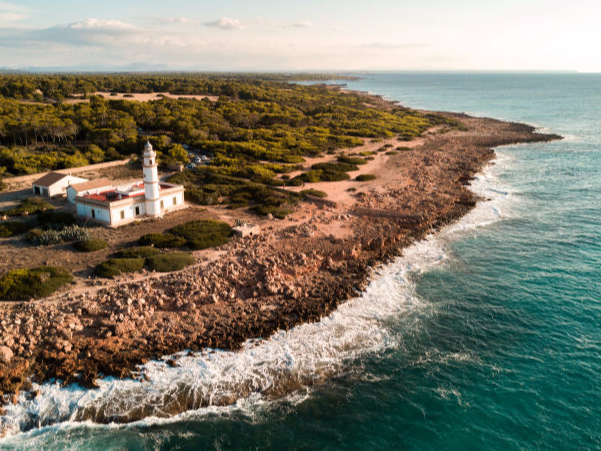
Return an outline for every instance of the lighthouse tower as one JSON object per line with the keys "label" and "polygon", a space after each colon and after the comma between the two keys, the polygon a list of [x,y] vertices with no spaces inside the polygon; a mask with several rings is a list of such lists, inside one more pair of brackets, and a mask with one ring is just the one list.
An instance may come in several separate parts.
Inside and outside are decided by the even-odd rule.
{"label": "lighthouse tower", "polygon": [[145,196],[145,208],[147,216],[156,217],[162,216],[162,212],[160,207],[159,182],[156,155],[151,145],[148,141],[145,146],[143,157],[143,168]]}

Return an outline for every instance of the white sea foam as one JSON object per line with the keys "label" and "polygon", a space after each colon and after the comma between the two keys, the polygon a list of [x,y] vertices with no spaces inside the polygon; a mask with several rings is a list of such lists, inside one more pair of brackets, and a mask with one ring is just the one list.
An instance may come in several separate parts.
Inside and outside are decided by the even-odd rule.
{"label": "white sea foam", "polygon": [[498,176],[512,161],[511,156],[500,152],[494,165],[489,166],[473,182],[472,189],[485,200],[459,221],[405,250],[404,255],[391,264],[374,272],[371,283],[362,295],[343,304],[329,316],[317,323],[301,325],[288,331],[282,331],[265,340],[248,340],[239,352],[209,351],[198,353],[180,353],[174,356],[177,364],[174,368],[166,364],[166,360],[151,362],[139,368],[140,380],[120,380],[109,378],[98,381],[99,388],[91,390],[75,387],[61,387],[59,383],[33,384],[39,395],[32,399],[23,393],[17,403],[6,408],[6,414],[0,418],[0,427],[12,434],[47,427],[62,428],[114,421],[113,427],[124,421],[151,423],[180,420],[194,416],[243,409],[249,412],[267,402],[284,397],[300,403],[307,395],[307,388],[337,375],[350,363],[362,355],[381,351],[397,345],[402,339],[389,325],[404,321],[401,334],[410,333],[412,328],[419,328],[419,316],[410,312],[427,313],[432,307],[416,296],[411,276],[447,260],[446,245],[460,235],[505,217],[508,206],[514,199],[513,192],[499,184]]}

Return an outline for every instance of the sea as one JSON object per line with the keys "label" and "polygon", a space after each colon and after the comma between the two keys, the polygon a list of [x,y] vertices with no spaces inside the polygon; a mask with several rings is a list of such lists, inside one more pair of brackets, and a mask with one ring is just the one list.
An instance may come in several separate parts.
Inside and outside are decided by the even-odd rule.
{"label": "sea", "polygon": [[[472,182],[472,189],[484,199],[464,218],[408,248],[395,262],[374,271],[367,290],[318,323],[302,325],[269,338],[248,341],[240,352],[178,353],[176,368],[158,360],[142,367],[146,381],[104,379],[94,391],[53,382],[36,387],[40,392],[34,400],[22,395],[0,420],[12,430],[0,443],[1,449],[216,449],[444,449],[453,450],[490,449],[601,449],[601,74],[556,73],[372,73],[347,83],[350,89],[369,91],[412,108],[459,112],[532,124],[542,131],[563,135],[563,141],[498,147],[496,160]],[[81,420],[83,411],[100,408],[118,418],[143,406],[155,413],[135,423],[103,425]],[[162,409],[175,399],[192,400],[190,411],[165,419]]]}

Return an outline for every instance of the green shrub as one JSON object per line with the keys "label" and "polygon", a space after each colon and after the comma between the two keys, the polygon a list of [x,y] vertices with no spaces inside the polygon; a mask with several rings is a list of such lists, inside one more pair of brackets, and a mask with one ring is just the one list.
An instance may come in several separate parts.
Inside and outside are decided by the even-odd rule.
{"label": "green shrub", "polygon": [[294,185],[299,187],[303,183],[313,183],[331,181],[341,181],[350,179],[348,173],[336,170],[314,170],[312,169],[294,178],[292,181],[296,180],[300,180],[300,185]]}
{"label": "green shrub", "polygon": [[195,220],[177,226],[170,230],[172,234],[186,239],[186,246],[194,250],[204,249],[221,245],[227,243],[231,236],[231,228],[227,223],[211,220]]}
{"label": "green shrub", "polygon": [[362,175],[358,175],[355,179],[357,181],[362,182],[375,180],[377,177],[376,175],[372,174],[360,174]]}
{"label": "green shrub", "polygon": [[362,165],[367,163],[367,160],[363,158],[359,157],[352,157],[344,155],[342,155],[337,158],[338,162],[345,163],[353,165]]}
{"label": "green shrub", "polygon": [[395,148],[397,149],[395,150],[404,151],[409,151],[413,149],[410,147],[404,146],[400,146]]}
{"label": "green shrub", "polygon": [[31,229],[31,225],[28,223],[20,221],[11,221],[9,222],[0,223],[0,238],[4,238],[25,233]]}
{"label": "green shrub", "polygon": [[281,219],[285,219],[286,216],[292,212],[292,210],[274,206],[261,205],[257,205],[252,208],[253,211],[259,215],[266,216],[270,214],[276,218]]}
{"label": "green shrub", "polygon": [[384,154],[387,155],[398,155],[399,153],[398,151],[392,150],[390,151],[388,151]]}
{"label": "green shrub", "polygon": [[323,191],[314,189],[308,189],[300,191],[301,194],[307,196],[312,196],[316,197],[323,198],[327,197],[327,193]]}
{"label": "green shrub", "polygon": [[50,225],[63,225],[67,226],[76,224],[77,221],[73,214],[69,212],[59,211],[47,211],[43,212],[40,212],[37,217],[37,220],[40,225],[47,227]]}
{"label": "green shrub", "polygon": [[142,270],[144,266],[145,260],[144,258],[112,258],[101,263],[94,269],[94,275],[98,277],[109,278],[114,278],[125,273],[136,272]]}
{"label": "green shrub", "polygon": [[34,228],[30,230],[29,231],[26,236],[27,241],[33,242],[40,236],[44,233],[44,230],[40,228]]}
{"label": "green shrub", "polygon": [[81,252],[93,252],[107,248],[108,244],[104,240],[98,239],[90,239],[86,240],[78,241],[73,244],[75,249]]}
{"label": "green shrub", "polygon": [[358,170],[358,166],[356,164],[352,164],[344,162],[340,162],[336,163],[319,163],[312,165],[311,169],[317,170],[332,171],[346,172]]}
{"label": "green shrub", "polygon": [[186,245],[186,239],[182,237],[173,235],[172,233],[151,233],[143,236],[139,239],[140,244],[145,246],[152,245],[157,248],[177,248]]}
{"label": "green shrub", "polygon": [[122,251],[117,252],[116,257],[121,258],[146,258],[157,255],[160,251],[156,248],[145,246],[141,246],[139,247],[134,247],[126,249],[120,250]]}
{"label": "green shrub", "polygon": [[146,259],[146,267],[150,270],[160,272],[171,272],[180,270],[195,263],[195,259],[190,254],[181,252],[174,252],[172,253],[168,253],[151,256]]}
{"label": "green shrub", "polygon": [[5,300],[18,300],[32,298],[39,298],[49,296],[62,286],[72,282],[73,278],[67,270],[63,268],[47,266],[30,269],[21,269],[13,270],[3,276],[0,280],[0,299]]}
{"label": "green shrub", "polygon": [[295,177],[288,182],[288,185],[293,186],[302,186],[303,182],[303,181],[301,178],[297,177]]}
{"label": "green shrub", "polygon": [[[84,241],[89,239],[89,233],[87,230],[75,225],[65,227],[60,230],[47,230],[40,233],[35,229],[30,232],[27,237],[29,241],[36,245],[45,245],[43,246],[58,244],[62,242],[77,241]],[[31,232],[36,230],[35,234]]]}
{"label": "green shrub", "polygon": [[33,198],[28,198],[22,201],[20,205],[12,208],[6,211],[5,214],[9,216],[18,216],[24,214],[30,214],[28,215],[36,214],[43,211],[55,209],[52,205],[43,199],[35,197]]}
{"label": "green shrub", "polygon": [[358,153],[360,154],[358,155],[365,156],[371,156],[375,154],[375,152],[371,151],[363,151]]}

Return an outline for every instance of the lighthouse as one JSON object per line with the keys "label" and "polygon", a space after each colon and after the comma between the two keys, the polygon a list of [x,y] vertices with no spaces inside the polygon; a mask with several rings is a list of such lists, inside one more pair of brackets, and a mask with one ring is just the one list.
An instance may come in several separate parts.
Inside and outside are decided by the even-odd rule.
{"label": "lighthouse", "polygon": [[156,217],[162,216],[162,213],[160,205],[159,182],[156,155],[151,144],[147,142],[144,149],[143,160],[143,179],[145,194],[145,208],[147,216]]}

